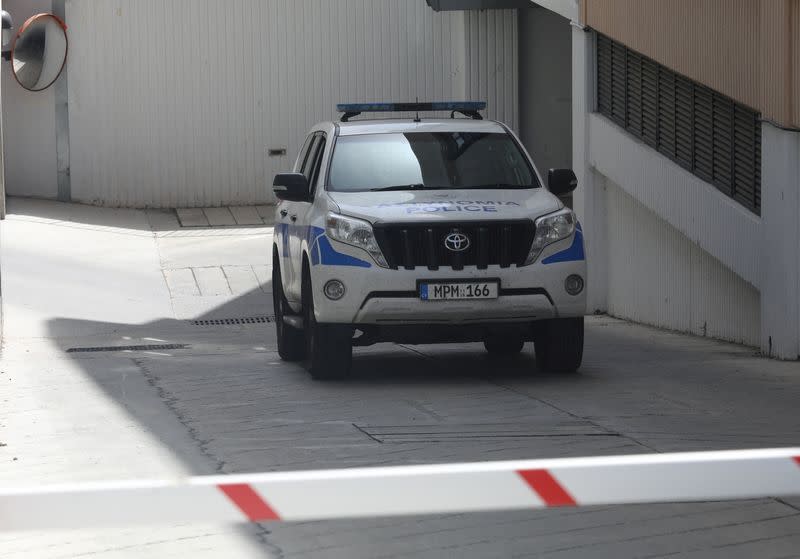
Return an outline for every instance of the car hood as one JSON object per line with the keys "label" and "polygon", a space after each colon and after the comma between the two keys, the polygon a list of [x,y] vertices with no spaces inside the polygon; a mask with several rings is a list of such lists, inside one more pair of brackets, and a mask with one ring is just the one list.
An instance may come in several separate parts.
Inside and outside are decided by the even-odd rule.
{"label": "car hood", "polygon": [[558,198],[543,188],[519,190],[484,190],[375,192],[328,192],[328,196],[339,208],[339,212],[345,215],[365,219],[373,223],[443,221],[467,221],[533,219],[560,209],[563,205]]}

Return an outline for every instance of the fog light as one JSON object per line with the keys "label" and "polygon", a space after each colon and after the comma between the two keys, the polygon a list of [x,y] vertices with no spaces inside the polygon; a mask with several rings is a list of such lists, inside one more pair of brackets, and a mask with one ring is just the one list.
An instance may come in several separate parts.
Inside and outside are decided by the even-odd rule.
{"label": "fog light", "polygon": [[345,287],[341,281],[337,280],[330,280],[325,284],[324,289],[324,293],[326,297],[334,301],[340,300],[345,294]]}
{"label": "fog light", "polygon": [[568,294],[575,296],[579,294],[583,291],[584,287],[584,281],[582,277],[578,275],[570,275],[565,282],[565,288]]}

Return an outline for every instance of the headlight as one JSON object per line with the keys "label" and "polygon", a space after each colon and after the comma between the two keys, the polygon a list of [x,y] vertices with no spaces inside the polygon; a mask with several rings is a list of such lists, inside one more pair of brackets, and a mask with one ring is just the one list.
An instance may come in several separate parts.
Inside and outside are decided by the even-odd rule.
{"label": "headlight", "polygon": [[328,213],[326,220],[326,234],[330,238],[343,243],[360,248],[368,252],[379,266],[388,268],[388,264],[375,238],[372,226],[369,222],[332,213]]}
{"label": "headlight", "polygon": [[570,209],[565,209],[553,214],[537,219],[535,223],[535,236],[527,259],[525,265],[533,264],[538,258],[545,247],[551,244],[568,238],[575,233],[576,225],[576,218],[574,213]]}

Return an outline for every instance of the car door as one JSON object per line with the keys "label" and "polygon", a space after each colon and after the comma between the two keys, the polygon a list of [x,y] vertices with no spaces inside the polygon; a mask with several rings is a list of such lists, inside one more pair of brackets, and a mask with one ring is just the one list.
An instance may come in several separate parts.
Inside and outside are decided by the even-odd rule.
{"label": "car door", "polygon": [[[289,293],[289,289],[293,282],[293,267],[291,259],[290,243],[294,224],[289,215],[296,215],[293,207],[294,202],[283,200],[276,200],[276,216],[275,239],[278,250],[282,283],[287,299],[294,301],[294,297]],[[293,172],[301,172],[315,139],[315,134],[309,134],[301,149],[293,168]]]}
{"label": "car door", "polygon": [[[290,267],[291,267],[289,282],[285,284],[287,296],[291,301],[300,301],[302,274],[302,241],[307,237],[309,224],[307,220],[310,206],[310,202],[291,202],[286,206],[287,213],[289,237],[288,243]],[[310,185],[313,177],[315,167],[320,156],[320,147],[324,141],[320,132],[314,132],[310,138],[310,144],[302,163],[296,171],[305,175]]]}

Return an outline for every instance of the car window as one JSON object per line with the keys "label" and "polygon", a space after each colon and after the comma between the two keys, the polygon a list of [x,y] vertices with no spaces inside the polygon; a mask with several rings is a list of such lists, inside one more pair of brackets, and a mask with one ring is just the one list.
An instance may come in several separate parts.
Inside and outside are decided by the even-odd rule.
{"label": "car window", "polygon": [[413,185],[439,189],[501,188],[531,188],[540,186],[534,172],[513,138],[506,133],[422,132],[346,136],[339,137],[333,155],[329,184],[330,190],[360,191],[406,185]]}
{"label": "car window", "polygon": [[312,199],[313,197],[317,186],[326,144],[326,137],[324,134],[320,134],[320,138],[317,149],[315,160],[312,166],[312,172],[310,180]]}
{"label": "car window", "polygon": [[300,172],[304,174],[311,185],[311,178],[317,158],[321,141],[321,137],[319,133],[315,133],[313,137],[311,146],[306,157]]}
{"label": "car window", "polygon": [[311,146],[316,136],[312,134],[307,137],[305,142],[299,154],[294,167],[294,172],[301,172],[304,165]]}

